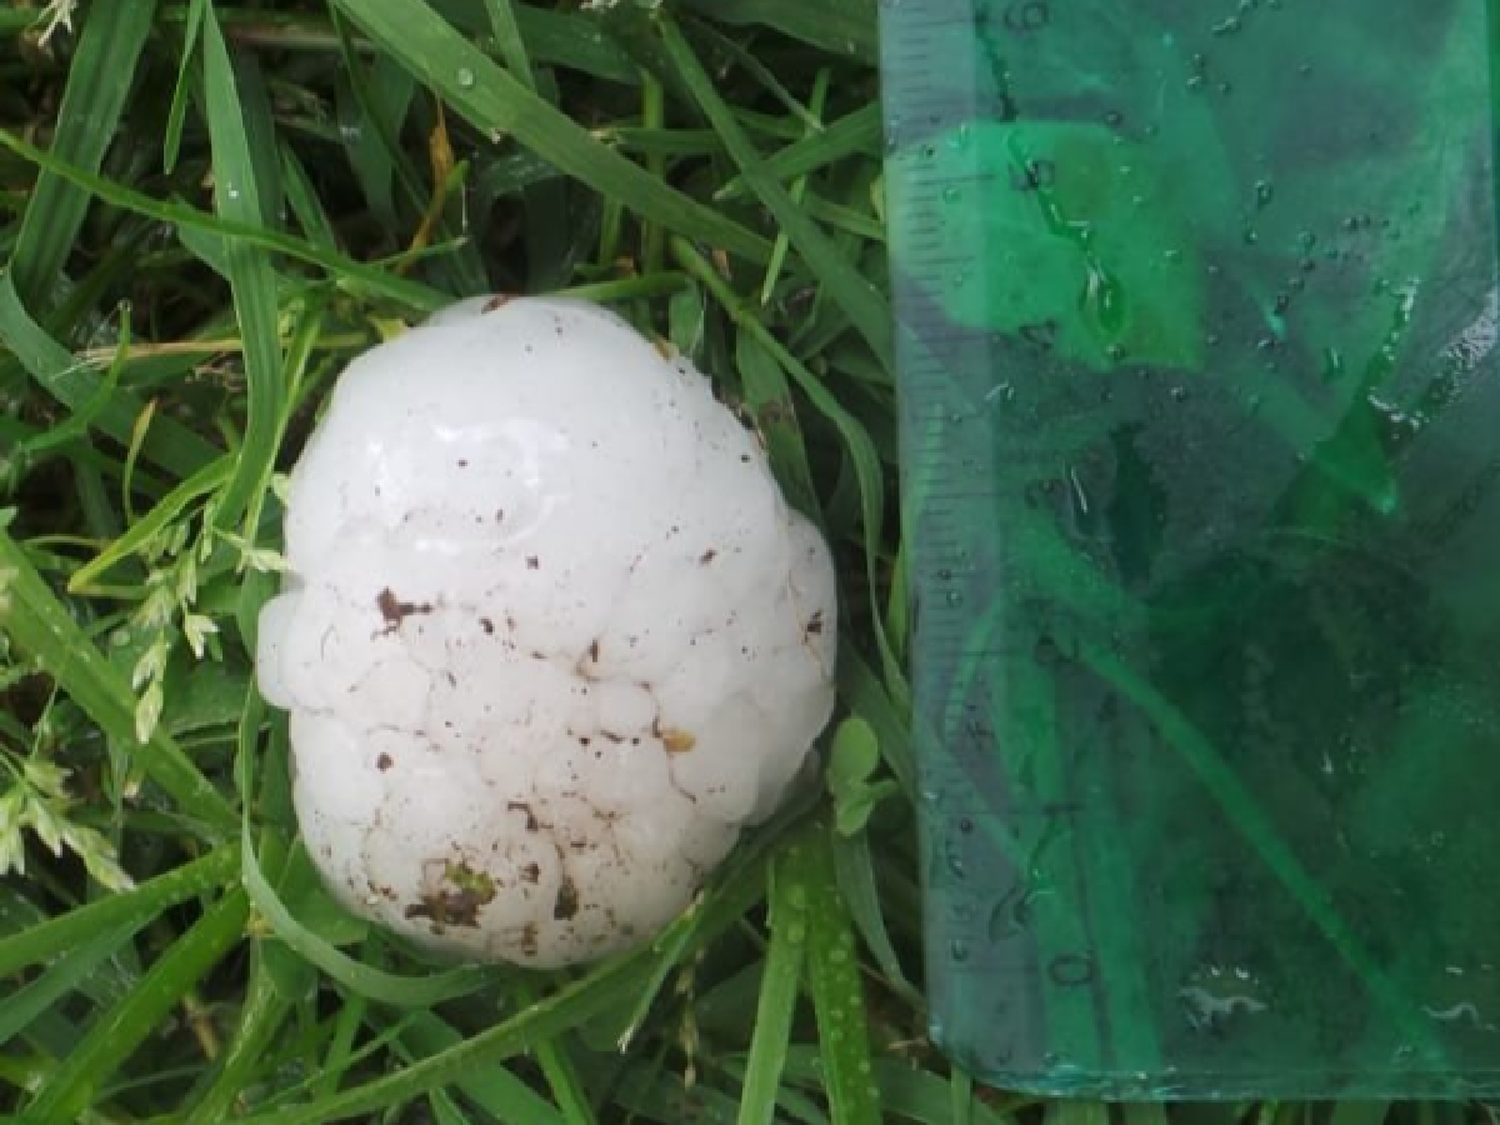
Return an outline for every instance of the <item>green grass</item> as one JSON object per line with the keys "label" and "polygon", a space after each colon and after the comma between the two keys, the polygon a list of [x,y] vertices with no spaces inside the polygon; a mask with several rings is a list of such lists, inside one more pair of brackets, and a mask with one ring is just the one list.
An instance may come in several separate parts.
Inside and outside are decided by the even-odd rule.
{"label": "green grass", "polygon": [[[894,505],[895,425],[882,229],[871,198],[881,172],[873,7],[867,0],[690,0],[650,14],[627,0],[606,11],[504,0],[81,0],[72,25],[39,44],[40,12],[0,7],[0,444],[0,860],[13,871],[0,882],[0,1110],[37,1121],[496,1122],[555,1125],[625,1122],[1101,1122],[1104,1107],[1011,1098],[952,1070],[925,1039],[904,671],[906,615]],[[258,702],[249,674],[256,610],[274,590],[280,516],[275,487],[341,364],[389,330],[462,295],[491,290],[588,293],[673,341],[759,418],[787,495],[822,524],[839,553],[846,616],[839,686],[851,720],[838,730],[829,798],[793,810],[746,842],[695,907],[648,948],[589,970],[543,975],[431,964],[334,907],[295,841],[284,720]],[[1299,1106],[1223,1106],[1182,1112],[1201,1125],[1297,1125],[1327,1116]],[[1380,1125],[1388,1107],[1352,1104],[1332,1110],[1336,1125]],[[1458,1122],[1448,1107],[1414,1107],[1418,1125]],[[1133,1106],[1126,1125],[1156,1125],[1161,1109]]]}

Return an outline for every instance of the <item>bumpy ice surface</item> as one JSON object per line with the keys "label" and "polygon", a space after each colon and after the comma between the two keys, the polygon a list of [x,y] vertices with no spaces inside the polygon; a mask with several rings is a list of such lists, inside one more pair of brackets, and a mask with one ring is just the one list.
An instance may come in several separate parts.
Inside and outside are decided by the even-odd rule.
{"label": "bumpy ice surface", "polygon": [[686,361],[671,361],[614,315],[578,302],[481,299],[462,303],[357,359],[339,379],[329,408],[293,472],[285,527],[289,580],[261,617],[257,674],[266,699],[290,712],[298,819],[310,853],[334,891],[355,911],[460,956],[552,966],[600,955],[641,942],[683,908],[744,827],[774,809],[831,713],[835,615],[834,577],[826,546],[809,523],[785,505],[758,444]]}

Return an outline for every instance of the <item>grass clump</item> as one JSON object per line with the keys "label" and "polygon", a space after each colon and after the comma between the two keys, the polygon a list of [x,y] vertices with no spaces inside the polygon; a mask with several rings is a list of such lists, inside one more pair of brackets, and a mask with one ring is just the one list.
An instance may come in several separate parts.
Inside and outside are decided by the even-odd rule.
{"label": "grass clump", "polygon": [[[890,769],[907,782],[900,599],[893,603],[895,415],[876,190],[881,172],[872,11],[866,3],[515,4],[508,0],[309,0],[273,4],[98,0],[0,13],[0,233],[8,266],[0,277],[4,713],[0,725],[0,1108],[38,1120],[773,1121],[946,1120],[955,1104],[951,1079],[923,1041],[912,831]],[[849,619],[836,807],[795,809],[741,848],[698,905],[649,949],[589,970],[547,975],[433,964],[335,907],[299,846],[289,800],[284,720],[259,702],[250,677],[256,613],[277,585],[281,483],[335,374],[352,355],[457,297],[490,291],[573,292],[601,299],[695,358],[761,424],[790,497],[824,524],[840,555]],[[961,1101],[984,1121],[996,1111],[967,1094]]]}

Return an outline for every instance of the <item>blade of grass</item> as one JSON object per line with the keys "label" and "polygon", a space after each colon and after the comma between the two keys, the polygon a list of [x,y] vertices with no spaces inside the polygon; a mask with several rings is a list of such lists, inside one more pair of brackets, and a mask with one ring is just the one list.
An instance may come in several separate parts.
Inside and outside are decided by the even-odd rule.
{"label": "blade of grass", "polygon": [[[761,305],[770,305],[785,263],[786,256],[790,248],[790,238],[784,230],[778,233],[774,246],[772,259],[766,271],[760,294]],[[810,135],[822,129],[821,118],[825,108],[831,74],[830,70],[825,67],[818,72],[810,99],[807,114],[810,119],[808,129]],[[798,177],[788,190],[789,196],[795,205],[802,208],[807,190],[807,177]]]}
{"label": "blade of grass", "polygon": [[[130,3],[91,4],[81,33],[58,114],[52,149],[59,160],[96,172],[117,130],[152,24],[157,0],[134,0]],[[9,266],[22,304],[39,311],[48,307],[52,286],[74,246],[89,205],[89,193],[46,169],[40,174],[25,213]]]}
{"label": "blade of grass", "polygon": [[6,130],[0,128],[0,145],[34,164],[86,188],[103,201],[158,221],[205,230],[219,237],[279,253],[323,268],[347,290],[388,298],[415,310],[433,312],[451,301],[451,297],[422,284],[391,275],[379,267],[368,265],[260,225],[231,221],[183,204],[161,201],[64,163]]}
{"label": "blade of grass", "polygon": [[766,441],[768,455],[778,480],[792,505],[818,523],[822,520],[803,435],[785,373],[774,357],[750,333],[741,333],[736,340],[736,358],[746,400]]}
{"label": "blade of grass", "polygon": [[1384,1100],[1340,1100],[1334,1104],[1328,1119],[1328,1125],[1384,1125],[1392,1109],[1392,1103]]}
{"label": "blade of grass", "polygon": [[[524,235],[528,266],[527,279],[529,287],[544,289],[566,284],[573,275],[573,255],[570,251],[571,229],[573,224],[566,185],[543,179],[522,189],[526,220]],[[534,68],[521,30],[516,9],[510,0],[484,0],[498,51],[511,75],[527,90],[554,104],[560,99],[554,75],[548,72],[539,76]]]}
{"label": "blade of grass", "polygon": [[637,155],[686,158],[723,155],[723,147],[717,135],[710,129],[670,129],[662,125],[651,127],[641,124],[608,125],[595,131],[595,135],[618,149]]}
{"label": "blade of grass", "polygon": [[[666,115],[666,91],[660,80],[648,72],[643,79],[641,107],[642,124],[645,130],[660,132],[665,131]],[[655,272],[661,269],[664,255],[665,233],[662,227],[655,223],[647,223],[644,230],[642,257],[645,272]],[[646,153],[646,168],[651,175],[660,179],[667,175],[665,155],[659,153]]]}
{"label": "blade of grass", "polygon": [[176,486],[144,516],[133,523],[126,531],[70,576],[68,586],[69,593],[84,595],[92,594],[96,581],[116,565],[133,555],[177,520],[193,501],[214,491],[228,479],[232,469],[232,460],[227,456],[222,456]]}
{"label": "blade of grass", "polygon": [[482,1059],[492,1063],[519,1053],[611,1008],[630,992],[630,978],[619,965],[612,970],[594,974],[515,1016],[436,1055],[418,1061],[400,1071],[327,1097],[277,1112],[255,1115],[242,1119],[249,1125],[316,1125],[374,1113],[453,1082]]}
{"label": "blade of grass", "polygon": [[135,521],[133,480],[140,453],[156,412],[157,400],[149,400],[134,422],[120,476],[120,505],[124,520],[128,523]]}
{"label": "blade of grass", "polygon": [[[860,154],[878,158],[882,129],[881,106],[875,103],[849,113],[827,125],[821,130],[778,150],[762,161],[761,172],[784,182],[810,174],[847,157]],[[714,199],[722,202],[737,201],[753,193],[742,175],[732,179],[715,193]]]}
{"label": "blade of grass", "polygon": [[350,167],[361,188],[372,215],[383,231],[393,235],[401,228],[394,191],[398,178],[408,204],[420,210],[422,193],[411,163],[395,139],[408,121],[417,86],[410,76],[392,61],[382,55],[367,63],[359,57],[347,20],[334,19],[344,57],[337,90],[338,134]]}
{"label": "blade of grass", "polygon": [[[565,1119],[558,1110],[506,1067],[496,1065],[470,1068],[454,1080],[454,1087],[476,1105],[507,1125],[563,1125]],[[408,1064],[450,1050],[464,1041],[464,1036],[431,1012],[407,1013],[398,1044]]]}
{"label": "blade of grass", "polygon": [[910,576],[908,572],[909,554],[904,543],[899,545],[892,566],[889,597],[884,622],[887,636],[898,659],[904,662],[908,649],[910,622],[909,586]]}
{"label": "blade of grass", "polygon": [[52,593],[19,545],[4,530],[0,532],[0,626],[20,649],[32,655],[57,684],[120,746],[128,748],[149,776],[189,814],[201,820],[204,829],[217,833],[231,830],[239,819],[222,795],[172,739],[159,729],[143,744],[135,737],[135,699],[122,673],[104,657],[60,600]]}
{"label": "blade of grass", "polygon": [[[518,23],[534,58],[541,65],[560,67],[624,86],[638,85],[640,72],[613,38],[602,33],[596,21],[576,13],[521,4],[517,12]],[[220,15],[226,38],[235,45],[285,51],[331,52],[338,51],[338,35],[328,22],[306,11],[280,12],[262,8],[225,8]],[[477,35],[483,31],[483,17],[477,4],[439,2],[440,9],[465,33]],[[182,6],[175,5],[164,10],[163,22],[181,23],[188,15]],[[355,45],[364,54],[374,53],[375,45],[361,38]]]}
{"label": "blade of grass", "polygon": [[971,1125],[973,1118],[975,1102],[974,1093],[974,1082],[972,1076],[962,1066],[955,1066],[951,1071],[949,1086],[953,1125]]}
{"label": "blade of grass", "polygon": [[183,35],[183,44],[179,60],[177,76],[163,138],[163,168],[169,175],[177,168],[191,84],[191,68],[200,38],[204,11],[208,0],[190,0]]}
{"label": "blade of grass", "polygon": [[[883,1109],[888,1117],[911,1120],[922,1125],[956,1125],[966,1117],[955,1113],[950,1083],[938,1074],[917,1068],[909,1063],[882,1059],[874,1063],[873,1076],[881,1091]],[[793,1047],[788,1060],[787,1075],[790,1080],[807,1087],[820,1088],[824,1081],[817,1047]],[[1009,1125],[1014,1119],[1010,1113],[997,1111],[971,1095],[967,1119],[975,1125]]]}
{"label": "blade of grass", "polygon": [[305,166],[291,146],[283,142],[279,152],[282,168],[282,178],[290,208],[308,241],[323,251],[337,252],[338,243],[334,228]]}
{"label": "blade of grass", "polygon": [[588,131],[524,86],[520,80],[505,72],[424,4],[413,0],[333,0],[334,4],[377,43],[477,127],[493,136],[510,135],[561,171],[666,227],[757,262],[766,261],[770,248],[763,238],[654,178],[595,139]]}
{"label": "blade of grass", "polygon": [[531,62],[511,0],[485,0],[485,9],[488,15],[496,46],[501,59],[514,77],[530,90],[536,90],[536,81]]}
{"label": "blade of grass", "polygon": [[[808,1125],[830,1125],[829,1117],[821,1106],[790,1080],[784,1066],[781,1080],[775,1092],[776,1107],[779,1112],[776,1120],[781,1122],[790,1121]],[[713,1060],[715,1070],[729,1076],[738,1086],[743,1086],[746,1078],[747,1060],[744,1056],[724,1056]],[[788,1058],[797,1045],[788,1048]]]}
{"label": "blade of grass", "polygon": [[118,338],[113,357],[99,385],[86,401],[66,419],[25,444],[22,451],[28,456],[87,437],[87,432],[118,391],[120,377],[127,364],[131,341],[131,330],[128,306],[122,306]]}
{"label": "blade of grass", "polygon": [[679,28],[664,15],[657,24],[670,59],[757,197],[770,212],[816,278],[828,299],[842,309],[875,355],[889,368],[893,338],[889,309],[885,298],[802,210],[782,183],[764,172],[761,156],[743,130]]}
{"label": "blade of grass", "polygon": [[740,69],[785,109],[790,116],[801,124],[805,133],[815,133],[822,130],[823,124],[817,110],[803,106],[770,69],[752,51],[729,36],[708,25],[702,25],[695,31],[695,38],[721,57],[714,69],[727,74],[731,68],[729,62]]}
{"label": "blade of grass", "polygon": [[[275,278],[265,251],[237,239],[226,243],[227,264],[235,314],[244,346],[243,357],[249,412],[242,444],[234,461],[234,471],[221,492],[214,517],[217,528],[232,527],[268,483],[283,409],[282,358],[277,329],[278,305]],[[269,113],[261,99],[243,98],[218,21],[211,6],[204,15],[203,36],[207,118],[214,160],[214,201],[216,214],[235,222],[257,226],[266,225],[266,212],[262,199],[271,172],[252,159],[249,112]],[[253,126],[259,133],[270,134],[269,120]],[[253,540],[256,528],[245,528],[246,539]]]}
{"label": "blade of grass", "polygon": [[253,1081],[267,1051],[293,1007],[277,990],[258,953],[252,954],[250,972],[236,1030],[219,1062],[218,1072],[211,1083],[183,1118],[184,1125],[217,1125],[230,1119],[234,1102]]}
{"label": "blade of grass", "polygon": [[654,974],[664,956],[658,949],[671,950],[678,959],[735,923],[759,897],[764,883],[764,857],[740,867],[733,878],[720,884],[715,896],[675,921],[655,946],[608,962],[510,1018],[430,1058],[416,1062],[398,1073],[387,1075],[338,1094],[275,1113],[259,1114],[243,1119],[244,1125],[316,1125],[374,1112],[453,1081],[480,1062],[496,1062],[532,1048],[536,1043],[571,1030],[628,1002]]}
{"label": "blade of grass", "polygon": [[[332,1021],[333,1025],[326,1051],[321,1056],[320,1064],[305,1085],[314,1097],[327,1097],[337,1090],[345,1074],[356,1064],[355,1045],[367,1020],[378,1032],[382,1031],[380,1013],[358,995],[350,995],[341,1003]],[[406,1027],[418,1018],[417,1013],[404,1012],[389,1022],[395,1023],[399,1017],[400,1034],[405,1034]],[[391,1031],[393,1038],[397,1033],[394,1027]]]}
{"label": "blade of grass", "polygon": [[732,25],[763,25],[828,52],[873,66],[877,62],[878,48],[874,0],[689,0],[687,7],[708,18]]}
{"label": "blade of grass", "polygon": [[1162,1104],[1141,1102],[1123,1104],[1120,1110],[1124,1125],[1169,1125],[1165,1108]]}
{"label": "blade of grass", "polygon": [[859,210],[826,200],[804,189],[799,204],[810,218],[844,233],[853,235],[866,241],[885,244],[885,228],[881,221]]}
{"label": "blade of grass", "polygon": [[[533,1052],[564,1121],[570,1125],[596,1125],[597,1119],[581,1081],[564,1037],[558,1036],[538,1043]],[[516,990],[517,999],[524,1005],[535,1004],[540,998],[532,983],[522,980]]]}
{"label": "blade of grass", "polygon": [[20,932],[0,939],[0,977],[8,976],[86,942],[103,931],[119,927],[139,929],[167,909],[232,881],[239,866],[238,849],[228,845],[138,885],[132,890],[120,892],[35,924]]}
{"label": "blade of grass", "polygon": [[614,38],[602,32],[597,21],[575,11],[525,4],[515,4],[516,21],[533,59],[537,64],[580,71],[626,86],[638,85],[641,73]]}
{"label": "blade of grass", "polygon": [[816,1014],[825,1081],[833,1125],[878,1125],[881,1120],[881,1093],[872,1076],[872,1053],[853,927],[836,880],[832,827],[820,818],[813,822],[795,867],[808,893],[808,977]]}
{"label": "blade of grass", "polygon": [[477,163],[477,170],[472,178],[476,197],[483,204],[504,196],[520,192],[528,186],[562,178],[560,171],[533,153],[524,151]]}
{"label": "blade of grass", "polygon": [[98,1019],[74,1051],[46,1079],[27,1109],[39,1121],[75,1121],[99,1091],[194,985],[240,941],[248,916],[248,902],[243,891],[235,888],[223,895],[189,930],[174,940],[130,995]]}
{"label": "blade of grass", "polygon": [[[13,276],[0,276],[0,341],[12,352],[31,377],[50,395],[74,411],[94,410],[93,424],[120,444],[127,444],[144,404],[129,392],[117,391],[101,404],[93,402],[102,381],[90,362],[77,359],[30,318],[15,289]],[[188,476],[218,455],[216,449],[176,421],[164,419],[144,452],[153,463],[177,476]]]}
{"label": "blade of grass", "polygon": [[1109,1125],[1110,1117],[1109,1105],[1093,1100],[1059,1099],[1046,1103],[1043,1116],[1044,1125]]}
{"label": "blade of grass", "polygon": [[[738,1106],[733,1097],[701,1080],[687,1086],[680,1074],[673,1073],[659,1055],[645,1059],[625,1061],[622,1073],[606,1078],[611,1097],[624,1123],[659,1122],[665,1125],[734,1125]],[[596,1062],[594,1070],[603,1069]]]}
{"label": "blade of grass", "polygon": [[85,977],[118,951],[119,947],[129,941],[144,921],[127,922],[102,932],[92,940],[76,946],[64,953],[39,977],[24,987],[5,996],[0,1009],[0,1047],[28,1028],[31,1022],[60,1002],[64,996],[78,988]]}
{"label": "blade of grass", "polygon": [[906,978],[885,923],[875,877],[868,833],[862,831],[854,837],[836,837],[833,843],[837,883],[852,920],[890,987],[915,1010],[920,1012],[925,1005],[922,995]]}
{"label": "blade of grass", "polygon": [[[450,246],[446,253],[432,257],[432,281],[447,292],[460,295],[486,292],[490,284],[477,246],[452,218],[445,204],[450,194],[461,194],[468,164],[455,165],[441,104],[436,102],[434,120],[423,122],[425,103],[417,101],[415,81],[397,61],[380,55],[368,67],[360,60],[348,20],[334,16],[344,56],[344,83],[354,102],[341,97],[340,105],[349,122],[339,133],[354,138],[345,144],[381,225],[392,234],[406,229],[406,220],[398,215],[392,187],[398,183],[412,215],[420,217],[408,243],[407,255],[414,254],[434,242]],[[421,169],[399,138],[409,118],[428,135],[426,170]],[[403,273],[410,263],[404,262],[397,270]]]}
{"label": "blade of grass", "polygon": [[795,840],[777,857],[771,868],[769,898],[769,944],[766,950],[759,997],[737,1121],[739,1125],[769,1125],[775,1115],[782,1072],[789,1046],[807,940],[807,914],[810,889],[800,880],[799,868],[803,843]]}
{"label": "blade of grass", "polygon": [[462,967],[422,976],[402,976],[366,965],[345,954],[296,920],[266,879],[256,857],[247,830],[242,841],[242,881],[257,911],[267,921],[277,937],[304,959],[318,967],[344,987],[364,998],[398,1007],[430,1007],[449,999],[470,994],[494,982],[499,974],[497,970],[476,966]]}

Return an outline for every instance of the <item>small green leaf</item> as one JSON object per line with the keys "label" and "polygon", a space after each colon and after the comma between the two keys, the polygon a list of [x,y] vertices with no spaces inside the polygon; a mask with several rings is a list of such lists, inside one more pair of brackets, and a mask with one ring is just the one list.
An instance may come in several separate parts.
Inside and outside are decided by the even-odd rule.
{"label": "small green leaf", "polygon": [[852,836],[862,831],[866,825],[878,799],[873,789],[862,785],[853,791],[837,798],[835,808],[835,826],[838,833],[844,836]]}
{"label": "small green leaf", "polygon": [[830,783],[835,790],[854,786],[868,779],[878,766],[880,759],[879,743],[873,728],[863,717],[856,714],[847,717],[840,724],[833,737],[828,772]]}

